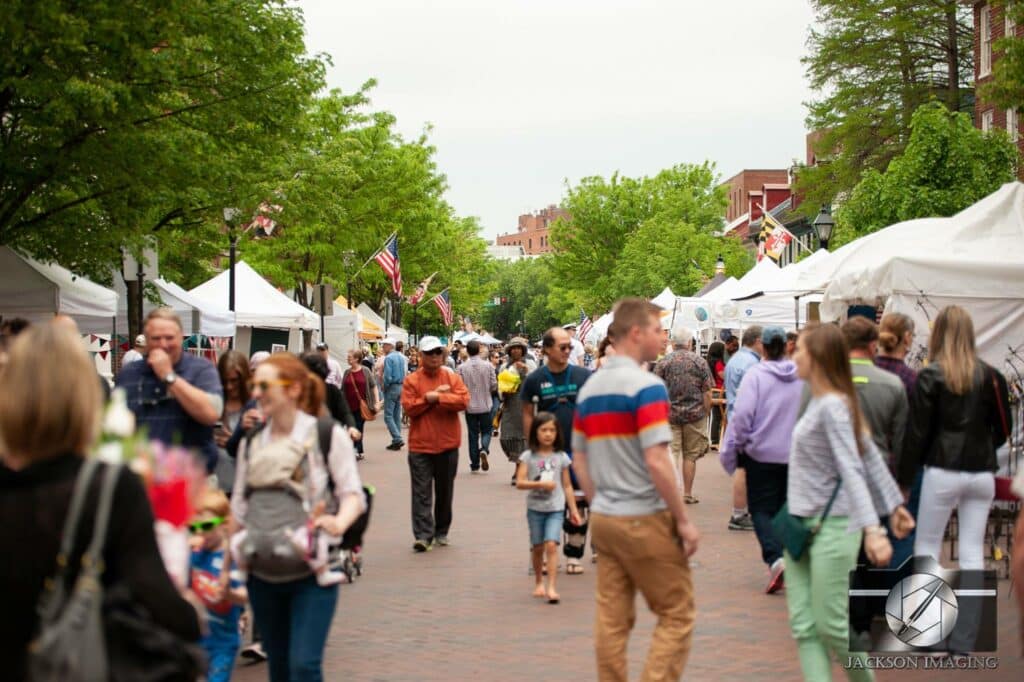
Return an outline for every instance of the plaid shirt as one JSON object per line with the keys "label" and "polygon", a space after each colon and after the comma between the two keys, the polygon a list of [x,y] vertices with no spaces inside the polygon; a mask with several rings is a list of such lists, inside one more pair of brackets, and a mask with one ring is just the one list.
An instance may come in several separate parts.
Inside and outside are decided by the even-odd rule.
{"label": "plaid shirt", "polygon": [[670,420],[671,425],[681,426],[704,419],[707,415],[704,405],[704,394],[714,388],[714,382],[707,362],[696,353],[686,350],[678,350],[661,359],[654,368],[654,373],[662,379],[667,387],[671,403]]}
{"label": "plaid shirt", "polygon": [[906,390],[908,401],[912,396],[917,378],[917,372],[908,366],[904,361],[899,359],[881,356],[876,356],[874,360],[875,366],[897,375],[902,382]]}
{"label": "plaid shirt", "polygon": [[491,412],[492,402],[492,395],[497,389],[496,373],[492,364],[478,355],[461,364],[457,371],[462,378],[469,391],[470,397],[467,413],[472,414],[483,414]]}

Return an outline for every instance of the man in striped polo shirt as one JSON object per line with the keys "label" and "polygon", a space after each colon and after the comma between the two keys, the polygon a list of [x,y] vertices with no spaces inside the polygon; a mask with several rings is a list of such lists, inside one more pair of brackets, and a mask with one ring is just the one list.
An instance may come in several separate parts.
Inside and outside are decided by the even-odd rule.
{"label": "man in striped polo shirt", "polygon": [[573,468],[590,504],[593,541],[601,558],[598,563],[595,644],[599,681],[627,681],[626,648],[633,623],[636,588],[640,589],[658,619],[642,679],[680,679],[689,653],[695,620],[694,596],[688,559],[696,550],[700,535],[688,519],[670,453],[669,399],[665,385],[659,378],[641,369],[640,363],[656,359],[661,347],[660,309],[642,299],[628,297],[617,304],[608,334],[615,339],[616,357],[608,358],[600,371],[594,374],[578,394],[573,434]]}

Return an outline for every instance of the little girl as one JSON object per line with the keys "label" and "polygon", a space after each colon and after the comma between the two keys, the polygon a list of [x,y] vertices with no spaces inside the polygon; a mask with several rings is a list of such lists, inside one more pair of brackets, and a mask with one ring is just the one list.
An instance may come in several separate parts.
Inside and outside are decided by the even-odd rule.
{"label": "little girl", "polygon": [[209,632],[201,642],[209,657],[208,682],[227,682],[230,678],[241,643],[239,621],[247,600],[246,588],[236,576],[232,576],[227,541],[230,511],[229,502],[223,491],[211,488],[205,491],[200,498],[195,519],[188,525],[192,536],[190,579],[191,589],[205,605],[208,614]]}
{"label": "little girl", "polygon": [[571,522],[580,526],[581,521],[571,483],[569,469],[571,462],[568,456],[562,449],[562,437],[555,414],[542,411],[534,417],[528,437],[529,449],[521,454],[517,468],[516,480],[517,488],[530,491],[527,500],[527,514],[531,546],[531,557],[536,581],[533,596],[547,599],[550,604],[559,603],[559,596],[555,589],[557,570],[548,570],[548,586],[544,587],[542,562],[546,551],[548,566],[557,566],[557,555],[567,503]]}

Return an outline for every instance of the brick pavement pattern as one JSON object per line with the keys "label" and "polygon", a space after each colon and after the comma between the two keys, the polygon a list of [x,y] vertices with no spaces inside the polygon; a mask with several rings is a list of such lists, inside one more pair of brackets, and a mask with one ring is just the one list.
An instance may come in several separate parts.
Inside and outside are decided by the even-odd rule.
{"label": "brick pavement pattern", "polygon": [[[415,555],[412,550],[408,471],[405,453],[384,450],[389,438],[382,422],[368,423],[367,459],[359,465],[363,480],[377,487],[373,518],[366,538],[364,575],[353,585],[343,585],[325,656],[325,680],[400,682],[482,680],[497,682],[596,679],[593,640],[595,566],[587,549],[582,576],[559,576],[560,605],[551,605],[530,596],[534,578],[528,576],[528,535],[525,517],[525,493],[509,486],[512,467],[496,449],[490,473],[470,476],[466,444],[460,452],[450,546]],[[727,531],[731,487],[714,454],[699,461],[695,489],[701,503],[688,507],[703,537],[693,565],[698,614],[692,652],[683,678],[689,680],[800,680],[795,644],[789,634],[784,594],[764,595],[763,590],[767,577],[753,532]],[[1020,656],[1019,618],[1006,581],[1000,581],[998,671],[878,671],[877,680],[1024,680],[1024,660]],[[650,639],[654,619],[641,603],[629,648],[631,680],[638,678]],[[239,664],[233,679],[246,682],[266,679],[267,666]],[[837,665],[833,679],[846,679]]]}

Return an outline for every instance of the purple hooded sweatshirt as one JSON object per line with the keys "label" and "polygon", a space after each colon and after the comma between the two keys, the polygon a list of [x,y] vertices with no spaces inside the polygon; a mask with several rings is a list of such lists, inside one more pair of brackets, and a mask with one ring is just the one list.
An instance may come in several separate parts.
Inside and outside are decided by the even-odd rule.
{"label": "purple hooded sweatshirt", "polygon": [[743,452],[756,461],[764,463],[788,463],[792,434],[799,412],[803,382],[798,378],[795,364],[788,360],[769,361],[765,360],[750,368],[744,376],[727,429],[719,456],[722,465],[730,475],[736,470],[738,453]]}

